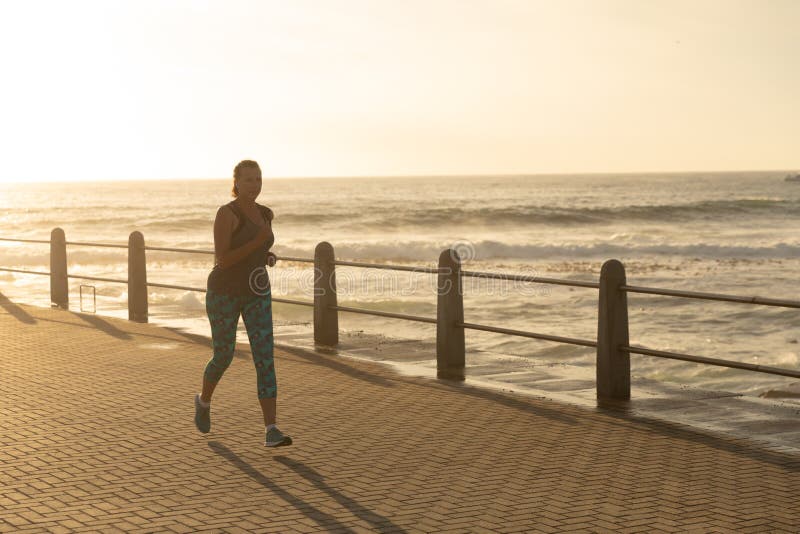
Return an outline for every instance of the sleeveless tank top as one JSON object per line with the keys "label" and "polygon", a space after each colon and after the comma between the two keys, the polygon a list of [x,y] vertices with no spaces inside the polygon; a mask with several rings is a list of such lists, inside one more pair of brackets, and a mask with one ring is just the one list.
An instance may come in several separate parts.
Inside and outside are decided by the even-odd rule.
{"label": "sleeveless tank top", "polygon": [[[274,243],[275,236],[272,231],[270,218],[271,210],[265,206],[256,204],[261,215],[269,226],[270,236],[266,242],[241,261],[225,269],[220,268],[218,264],[215,264],[207,279],[207,289],[216,293],[239,296],[265,294],[270,288],[269,278],[265,266],[267,262],[267,253]],[[226,205],[233,210],[238,220],[238,224],[231,237],[230,250],[233,250],[253,240],[261,228],[251,220],[240,209],[233,200]]]}

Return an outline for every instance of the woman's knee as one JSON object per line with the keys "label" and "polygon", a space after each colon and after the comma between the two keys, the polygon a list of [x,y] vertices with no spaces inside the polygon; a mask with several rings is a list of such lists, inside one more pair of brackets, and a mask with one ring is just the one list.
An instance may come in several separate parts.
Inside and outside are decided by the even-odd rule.
{"label": "woman's knee", "polygon": [[207,363],[204,374],[205,374],[206,378],[213,382],[217,382],[233,361],[233,350],[221,352],[215,351],[213,356]]}

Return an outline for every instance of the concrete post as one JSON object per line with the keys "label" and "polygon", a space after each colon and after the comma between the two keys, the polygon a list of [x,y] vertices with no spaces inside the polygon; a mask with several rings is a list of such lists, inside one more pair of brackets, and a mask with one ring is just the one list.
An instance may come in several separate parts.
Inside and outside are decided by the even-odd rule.
{"label": "concrete post", "polygon": [[129,235],[128,256],[128,300],[129,320],[144,323],[148,323],[148,298],[146,264],[145,247],[144,238],[142,233],[138,231],[134,231]]}
{"label": "concrete post", "polygon": [[465,347],[464,328],[456,325],[463,322],[463,300],[460,261],[458,253],[453,249],[446,249],[440,255],[437,288],[438,295],[437,306],[437,378],[464,380],[465,374]]}
{"label": "concrete post", "polygon": [[66,244],[65,234],[62,228],[55,228],[51,231],[50,248],[50,280],[51,306],[64,309],[68,309],[68,284],[67,267]]}
{"label": "concrete post", "polygon": [[600,276],[596,371],[597,395],[598,399],[625,400],[630,399],[630,354],[618,349],[629,344],[627,293],[618,288],[626,283],[626,276],[624,266],[620,261],[612,259],[605,262],[602,267]]}
{"label": "concrete post", "polygon": [[334,249],[329,242],[321,242],[315,247],[314,266],[314,337],[315,343],[329,346],[338,346],[338,310],[328,308],[337,304]]}

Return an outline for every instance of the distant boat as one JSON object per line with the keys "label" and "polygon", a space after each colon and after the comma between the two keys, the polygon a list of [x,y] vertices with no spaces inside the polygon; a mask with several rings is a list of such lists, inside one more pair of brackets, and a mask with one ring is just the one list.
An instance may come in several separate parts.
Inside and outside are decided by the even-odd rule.
{"label": "distant boat", "polygon": [[786,175],[785,180],[785,181],[790,182],[800,182],[800,173],[791,173]]}

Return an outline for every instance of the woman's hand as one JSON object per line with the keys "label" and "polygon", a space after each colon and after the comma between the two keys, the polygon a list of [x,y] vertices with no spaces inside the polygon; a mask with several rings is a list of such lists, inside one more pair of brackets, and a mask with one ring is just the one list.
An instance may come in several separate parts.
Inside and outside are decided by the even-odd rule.
{"label": "woman's hand", "polygon": [[271,234],[271,229],[267,226],[263,226],[265,227],[261,227],[257,235],[255,236],[254,241],[259,245],[263,244],[270,238]]}
{"label": "woman's hand", "polygon": [[272,267],[276,264],[277,260],[277,256],[272,252],[268,252],[267,255],[267,266]]}

